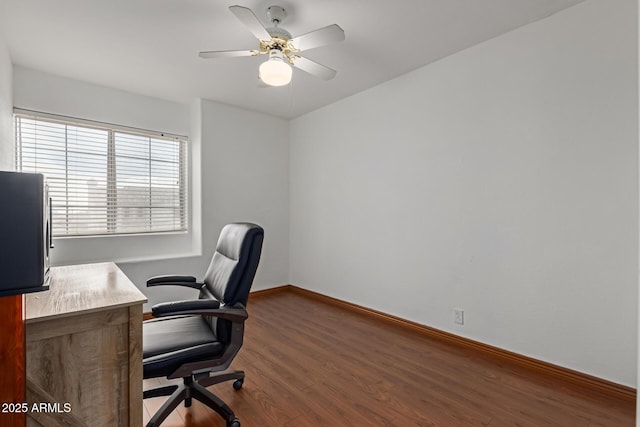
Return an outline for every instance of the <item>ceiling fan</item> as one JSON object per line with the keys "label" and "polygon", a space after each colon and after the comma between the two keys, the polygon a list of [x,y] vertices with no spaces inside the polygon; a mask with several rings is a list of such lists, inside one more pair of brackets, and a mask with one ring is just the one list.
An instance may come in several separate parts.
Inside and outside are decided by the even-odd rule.
{"label": "ceiling fan", "polygon": [[299,55],[300,52],[344,40],[345,36],[344,31],[336,23],[294,38],[289,32],[279,26],[287,15],[285,9],[279,6],[270,6],[267,10],[267,16],[273,27],[265,28],[250,8],[235,5],[228,7],[230,11],[240,20],[260,42],[257,50],[209,51],[200,52],[199,56],[203,58],[214,58],[268,55],[268,59],[259,66],[259,77],[266,84],[272,86],[283,86],[291,82],[292,66],[324,80],[332,79],[336,74],[335,70],[303,57]]}

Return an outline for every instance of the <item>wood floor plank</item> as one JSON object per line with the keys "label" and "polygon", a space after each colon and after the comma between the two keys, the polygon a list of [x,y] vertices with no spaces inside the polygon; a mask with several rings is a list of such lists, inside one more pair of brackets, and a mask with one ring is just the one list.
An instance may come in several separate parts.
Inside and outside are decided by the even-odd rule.
{"label": "wood floor plank", "polygon": [[[246,325],[244,344],[232,367],[245,370],[246,378],[242,390],[234,391],[230,382],[208,388],[230,405],[240,419],[243,427],[402,426],[523,426],[527,427],[556,426],[566,427],[581,426],[626,427],[634,425],[635,402],[618,399],[559,380],[480,352],[472,351],[291,292],[280,292],[258,298],[248,304],[249,318]],[[163,427],[224,427],[224,420],[195,400],[192,408],[178,408]],[[162,404],[163,398],[145,400],[145,421]],[[152,380],[159,384],[165,380]]]}

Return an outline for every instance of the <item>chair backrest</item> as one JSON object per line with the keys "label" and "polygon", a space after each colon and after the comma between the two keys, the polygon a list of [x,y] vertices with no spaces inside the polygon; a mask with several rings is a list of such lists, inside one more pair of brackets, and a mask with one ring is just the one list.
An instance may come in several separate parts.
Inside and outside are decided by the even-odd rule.
{"label": "chair backrest", "polygon": [[[204,277],[205,286],[201,289],[199,299],[215,299],[222,304],[231,306],[239,302],[246,306],[252,283],[259,263],[264,235],[263,227],[250,223],[233,223],[225,226],[221,231],[214,254]],[[230,331],[230,322],[211,317],[207,317],[208,322],[223,343],[228,339]]]}
{"label": "chair backrest", "polygon": [[239,302],[246,305],[249,293],[259,262],[264,234],[264,230],[259,225],[248,223],[233,223],[225,226],[221,231],[214,254],[204,277],[205,286],[201,292],[201,298],[214,298],[224,305],[233,305]]}

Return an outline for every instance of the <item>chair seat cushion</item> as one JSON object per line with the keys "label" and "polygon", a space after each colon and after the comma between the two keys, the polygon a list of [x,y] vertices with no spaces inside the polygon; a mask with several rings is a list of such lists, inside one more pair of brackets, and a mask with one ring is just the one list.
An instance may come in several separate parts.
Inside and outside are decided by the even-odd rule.
{"label": "chair seat cushion", "polygon": [[154,319],[143,323],[143,378],[150,378],[169,375],[184,363],[194,362],[216,358],[224,352],[224,346],[217,338],[205,320],[200,316],[175,316],[164,318]]}

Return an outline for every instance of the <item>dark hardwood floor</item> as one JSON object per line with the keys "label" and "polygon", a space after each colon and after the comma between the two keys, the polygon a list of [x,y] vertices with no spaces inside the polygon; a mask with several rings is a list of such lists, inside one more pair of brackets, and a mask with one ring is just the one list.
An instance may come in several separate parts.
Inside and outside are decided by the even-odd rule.
{"label": "dark hardwood floor", "polygon": [[[209,387],[233,409],[244,427],[393,426],[604,426],[621,427],[634,425],[635,402],[615,399],[489,356],[460,348],[390,324],[320,302],[292,292],[284,292],[250,299],[248,307],[250,317],[246,325],[244,345],[231,367],[246,370],[246,379],[242,390],[234,391],[230,382]],[[178,407],[162,427],[226,426],[221,417],[194,400],[192,408]],[[163,402],[163,398],[145,400],[145,424]],[[155,385],[166,380],[145,380],[145,386]]]}

